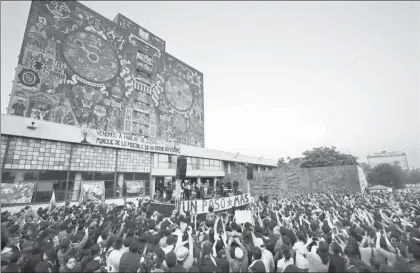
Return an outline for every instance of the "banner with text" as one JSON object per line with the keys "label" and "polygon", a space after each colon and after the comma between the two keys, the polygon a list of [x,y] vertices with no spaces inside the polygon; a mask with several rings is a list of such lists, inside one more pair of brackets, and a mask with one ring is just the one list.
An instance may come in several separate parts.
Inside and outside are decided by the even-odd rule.
{"label": "banner with text", "polygon": [[139,181],[125,181],[125,182],[127,193],[136,193],[140,194],[140,192],[143,187],[142,187],[143,185],[144,184]]}
{"label": "banner with text", "polygon": [[16,203],[14,204],[23,203],[31,203],[34,190],[35,183],[28,182],[24,182],[22,183],[1,183],[1,195],[0,193],[1,204],[11,204]]}
{"label": "banner with text", "polygon": [[85,128],[81,130],[81,144],[87,144],[103,146],[118,148],[122,148],[136,150],[151,152],[158,152],[170,154],[176,154],[180,153],[180,149],[179,144],[151,138],[146,138],[142,136],[124,133],[111,132]]}
{"label": "banner with text", "polygon": [[79,195],[79,201],[87,201],[91,200],[95,201],[95,200],[99,201],[105,199],[105,186],[104,181],[82,181],[80,197]]}
{"label": "banner with text", "polygon": [[213,206],[214,211],[221,211],[230,209],[234,207],[239,207],[250,203],[251,198],[250,194],[246,193],[241,195],[234,196],[221,198],[216,198],[204,200],[184,200],[180,202],[180,212],[184,214],[188,211],[192,214],[194,213],[199,214],[208,213],[208,208]]}

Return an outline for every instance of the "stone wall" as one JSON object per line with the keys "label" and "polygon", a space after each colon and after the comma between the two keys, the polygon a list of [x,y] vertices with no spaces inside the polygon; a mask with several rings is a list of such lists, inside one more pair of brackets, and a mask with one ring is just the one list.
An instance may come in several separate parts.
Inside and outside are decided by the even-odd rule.
{"label": "stone wall", "polygon": [[274,169],[276,170],[270,171],[258,172],[254,173],[254,178],[251,182],[251,193],[254,195],[259,195],[266,192],[269,196],[274,196],[276,195],[281,196],[289,191],[289,184],[293,184],[293,181],[297,179],[296,173],[292,170],[278,169]]}
{"label": "stone wall", "polygon": [[264,193],[268,194],[270,196],[286,194],[295,194],[313,192],[323,192],[331,190],[336,191],[351,191],[356,192],[361,190],[360,171],[356,166],[349,166],[322,167],[318,168],[298,168],[294,167],[286,168],[278,168],[272,171],[254,173],[254,178],[251,182],[251,193],[257,195]]}
{"label": "stone wall", "polygon": [[239,190],[243,193],[249,192],[248,191],[248,190],[247,169],[241,164],[236,164],[238,165],[233,165],[231,168],[231,173],[225,172],[224,181],[231,181],[233,184],[233,181],[237,180],[239,185]]}
{"label": "stone wall", "polygon": [[300,185],[300,190],[304,190],[309,189],[312,191],[320,191],[322,192],[331,190],[340,191],[354,191],[352,192],[360,191],[360,184],[357,166],[355,165],[349,165],[345,166],[341,166],[299,169]]}

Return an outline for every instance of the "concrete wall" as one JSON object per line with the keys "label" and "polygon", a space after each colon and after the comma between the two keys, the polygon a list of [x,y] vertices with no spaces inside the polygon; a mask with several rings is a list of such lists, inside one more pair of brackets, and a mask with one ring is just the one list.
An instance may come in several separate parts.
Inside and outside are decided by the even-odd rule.
{"label": "concrete wall", "polygon": [[323,192],[331,190],[334,191],[344,191],[361,192],[361,182],[359,179],[359,171],[356,165],[352,166],[343,166],[312,168],[283,168],[268,172],[259,172],[254,175],[254,179],[251,183],[251,193],[257,195],[257,194],[266,193],[271,196],[276,195],[281,195],[285,193],[294,193]]}

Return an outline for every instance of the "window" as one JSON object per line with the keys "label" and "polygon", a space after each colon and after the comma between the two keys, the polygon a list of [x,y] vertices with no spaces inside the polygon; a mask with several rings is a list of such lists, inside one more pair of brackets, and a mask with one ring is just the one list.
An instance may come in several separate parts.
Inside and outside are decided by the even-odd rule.
{"label": "window", "polygon": [[169,168],[172,169],[176,169],[177,165],[177,156],[173,155],[169,155],[168,157],[169,161],[168,164],[169,162]]}
{"label": "window", "polygon": [[[48,180],[43,178],[42,177],[40,178],[38,178],[40,172],[38,171],[25,171],[24,176],[24,180]],[[55,172],[53,171],[45,171],[48,172]],[[55,180],[54,178],[52,179],[47,179],[50,180]],[[65,174],[68,172],[64,172]],[[55,179],[59,179],[61,178],[57,178]]]}
{"label": "window", "polygon": [[168,169],[169,167],[169,156],[166,154],[158,154],[159,160],[158,167],[162,169]]}
{"label": "window", "polygon": [[226,162],[223,162],[223,163],[224,170],[227,174],[229,169],[228,164],[230,163]]}
{"label": "window", "polygon": [[[149,195],[150,193],[150,182],[149,177],[150,179],[149,173],[133,173],[129,172],[131,173],[123,173],[124,177],[123,189],[123,197],[133,197]],[[140,192],[128,192],[127,189],[127,184],[124,182],[129,182],[131,181],[135,181],[140,183]],[[122,190],[117,187],[118,191]],[[116,195],[119,196],[119,194]]]}
{"label": "window", "polygon": [[154,168],[158,168],[159,166],[158,161],[159,163],[159,159],[158,156],[160,155],[155,153],[151,156],[153,156],[153,166]]}
{"label": "window", "polygon": [[191,169],[192,170],[196,169],[195,158],[189,157],[187,157],[187,169]]}
{"label": "window", "polygon": [[4,171],[2,175],[2,181],[0,182],[5,183],[13,183],[15,179],[16,173],[16,171],[10,170],[6,171]]}
{"label": "window", "polygon": [[94,172],[82,172],[82,179],[85,180],[93,180],[93,178]]}
{"label": "window", "polygon": [[196,168],[197,170],[201,170],[202,168],[202,162],[203,162],[201,158],[196,158]]}
{"label": "window", "polygon": [[[67,171],[39,171],[38,180],[66,180],[67,178]],[[34,172],[32,172],[31,176],[35,177],[38,175]],[[25,177],[26,179],[26,175],[25,173]]]}
{"label": "window", "polygon": [[93,178],[93,180],[112,180],[113,182],[114,178],[114,172],[95,172]]}

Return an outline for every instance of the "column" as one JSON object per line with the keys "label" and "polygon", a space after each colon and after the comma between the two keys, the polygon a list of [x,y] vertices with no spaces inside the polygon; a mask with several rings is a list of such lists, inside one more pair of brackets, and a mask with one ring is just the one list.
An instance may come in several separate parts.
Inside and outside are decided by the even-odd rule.
{"label": "column", "polygon": [[155,193],[155,186],[156,178],[155,176],[151,176],[150,185],[150,190],[151,198],[153,198]]}
{"label": "column", "polygon": [[214,193],[215,194],[216,193],[216,189],[217,177],[214,177],[213,180],[213,186],[212,190],[213,188],[212,195]]}
{"label": "column", "polygon": [[250,181],[246,179],[244,181],[243,179],[242,188],[242,194],[247,193],[249,193]]}
{"label": "column", "polygon": [[260,172],[260,165],[257,165],[257,171]]}
{"label": "column", "polygon": [[24,177],[25,171],[17,171],[14,179],[14,183],[16,183],[24,181]]}
{"label": "column", "polygon": [[229,161],[228,164],[228,173],[231,173],[231,165]]}
{"label": "column", "polygon": [[77,201],[79,200],[79,196],[81,191],[81,183],[83,179],[82,177],[82,173],[80,172],[76,172],[75,174],[74,185],[72,197],[72,201]]}
{"label": "column", "polygon": [[124,174],[122,173],[118,173],[117,184],[118,182],[119,190],[119,198],[122,198],[123,196],[123,192]]}

